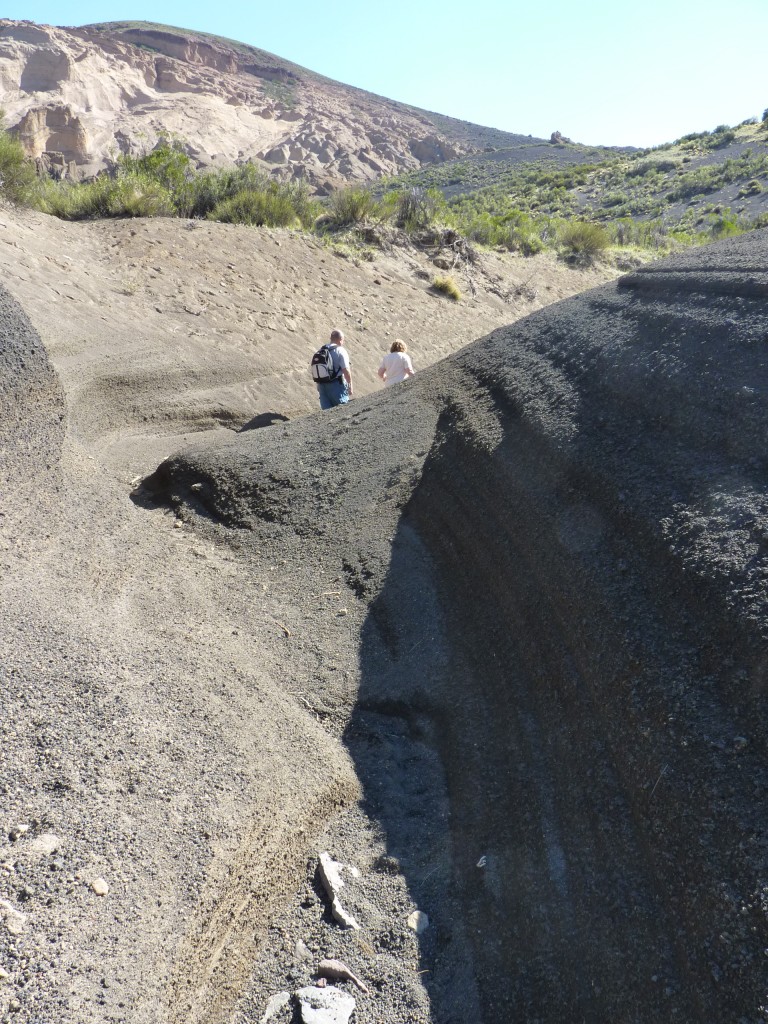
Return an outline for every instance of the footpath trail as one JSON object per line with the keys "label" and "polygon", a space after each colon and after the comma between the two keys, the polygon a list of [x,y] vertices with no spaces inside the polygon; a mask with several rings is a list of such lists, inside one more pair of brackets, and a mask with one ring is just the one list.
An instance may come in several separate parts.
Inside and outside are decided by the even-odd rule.
{"label": "footpath trail", "polygon": [[[359,1021],[498,1022],[760,1020],[767,935],[765,911],[765,476],[768,243],[763,232],[667,262],[503,328],[525,304],[523,277],[480,295],[456,308],[426,292],[423,254],[392,254],[356,266],[295,235],[163,222],[73,226],[3,213],[0,254],[11,295],[5,306],[0,388],[3,410],[2,604],[3,752],[0,786],[7,839],[0,840],[0,1012],[21,1023],[256,1024],[272,995],[309,984],[321,958],[342,959],[372,991],[354,993]],[[314,415],[305,362],[331,322],[350,327],[360,398],[345,409]],[[374,394],[385,317],[393,335],[431,339],[414,382]],[[313,872],[324,849],[360,870],[343,897],[362,928],[340,931]],[[507,267],[561,287],[556,267],[544,262]],[[230,428],[266,411],[291,420],[240,434]],[[430,927],[418,937],[406,922],[416,908],[430,915]]]}

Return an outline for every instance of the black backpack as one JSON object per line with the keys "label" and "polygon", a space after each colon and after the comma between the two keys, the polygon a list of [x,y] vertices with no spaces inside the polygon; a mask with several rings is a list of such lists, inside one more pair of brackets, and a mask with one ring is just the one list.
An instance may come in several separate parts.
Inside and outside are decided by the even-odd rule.
{"label": "black backpack", "polygon": [[318,383],[326,383],[337,379],[341,374],[335,369],[332,355],[331,346],[326,344],[321,347],[312,357],[310,368],[313,380]]}

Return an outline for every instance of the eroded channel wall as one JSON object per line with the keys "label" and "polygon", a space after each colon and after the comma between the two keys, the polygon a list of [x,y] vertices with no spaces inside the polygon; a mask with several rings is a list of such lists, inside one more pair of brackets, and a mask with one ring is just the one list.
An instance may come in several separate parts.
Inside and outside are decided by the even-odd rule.
{"label": "eroded channel wall", "polygon": [[[711,289],[711,270],[694,262],[671,275],[650,271],[543,312],[468,349],[455,361],[462,387],[448,392],[436,439],[404,518],[433,556],[452,653],[442,682],[437,736],[451,796],[451,835],[484,1020],[632,1020],[758,1020],[764,984],[766,838],[761,807],[766,794],[766,468],[768,307],[755,272],[732,265],[745,251],[736,247],[734,258],[726,249]],[[751,261],[763,252],[753,239]]]}

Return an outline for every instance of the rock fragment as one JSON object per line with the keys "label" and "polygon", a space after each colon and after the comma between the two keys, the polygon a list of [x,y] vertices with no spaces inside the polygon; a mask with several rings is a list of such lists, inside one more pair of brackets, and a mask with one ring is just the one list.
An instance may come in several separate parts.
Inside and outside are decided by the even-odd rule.
{"label": "rock fragment", "polygon": [[321,988],[312,986],[300,989],[296,993],[296,998],[299,1002],[302,1024],[347,1024],[355,1009],[356,1003],[353,997],[332,986]]}
{"label": "rock fragment", "polygon": [[355,929],[361,928],[354,917],[345,910],[339,899],[338,893],[345,886],[341,873],[344,866],[341,862],[336,861],[326,852],[322,852],[319,858],[319,871],[322,883],[331,901],[331,909],[334,919],[344,927]]}
{"label": "rock fragment", "polygon": [[307,960],[312,959],[312,954],[306,944],[302,939],[298,939],[295,944],[294,951],[297,958],[300,959]]}
{"label": "rock fragment", "polygon": [[369,989],[343,962],[335,959],[326,959],[321,961],[318,967],[318,974],[324,977],[339,980],[349,980],[353,982],[359,990],[367,994],[369,993]]}
{"label": "rock fragment", "polygon": [[291,997],[289,992],[283,991],[272,996],[268,1001],[265,1012],[261,1019],[260,1024],[265,1024],[290,1002]]}
{"label": "rock fragment", "polygon": [[26,919],[26,915],[15,909],[7,900],[0,900],[0,920],[10,935],[19,935],[23,932]]}
{"label": "rock fragment", "polygon": [[53,854],[60,848],[62,841],[59,836],[52,833],[44,833],[31,840],[24,846],[23,850],[16,851],[16,856],[23,856],[32,859],[42,859]]}
{"label": "rock fragment", "polygon": [[91,883],[91,888],[94,893],[99,896],[106,896],[109,891],[109,884],[102,878],[96,878]]}
{"label": "rock fragment", "polygon": [[422,934],[429,926],[429,918],[427,914],[419,910],[411,912],[407,920],[407,925],[418,935]]}

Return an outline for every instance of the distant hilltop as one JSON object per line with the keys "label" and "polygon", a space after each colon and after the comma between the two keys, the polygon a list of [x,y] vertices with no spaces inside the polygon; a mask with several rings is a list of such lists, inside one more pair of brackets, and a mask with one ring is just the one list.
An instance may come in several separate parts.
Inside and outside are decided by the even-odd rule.
{"label": "distant hilltop", "polygon": [[0,36],[6,121],[40,168],[60,176],[87,177],[110,165],[121,154],[136,155],[152,147],[163,134],[178,139],[200,168],[253,161],[282,179],[303,178],[320,193],[349,181],[363,182],[484,151],[542,146],[553,149],[547,140],[507,133],[424,111],[326,78],[259,49],[225,39],[142,22],[120,22],[66,29],[1,19]]}

